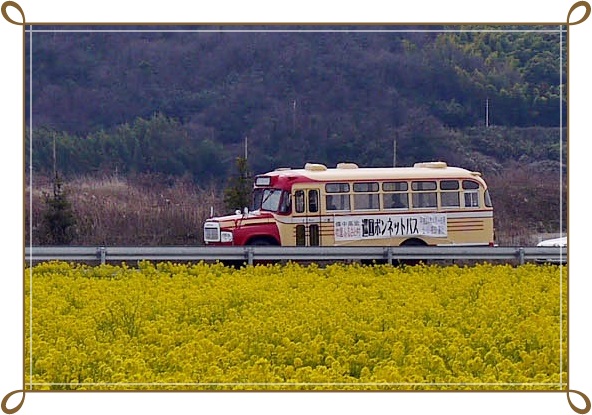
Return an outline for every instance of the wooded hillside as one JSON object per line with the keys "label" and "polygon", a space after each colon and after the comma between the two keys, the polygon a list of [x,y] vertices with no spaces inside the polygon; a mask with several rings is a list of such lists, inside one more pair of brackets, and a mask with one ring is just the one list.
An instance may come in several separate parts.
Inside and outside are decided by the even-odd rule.
{"label": "wooded hillside", "polygon": [[[534,164],[558,171],[561,151],[565,162],[565,135],[560,149],[560,120],[566,118],[565,91],[565,45],[561,51],[557,27],[383,27],[231,27],[165,27],[159,32],[107,32],[123,28],[94,27],[103,31],[72,32],[52,31],[34,34],[32,68],[33,173],[44,174],[52,171],[54,138],[56,143],[58,170],[66,175],[159,173],[164,176],[188,178],[201,185],[214,181],[225,183],[237,156],[242,155],[244,139],[248,136],[249,168],[257,173],[283,166],[300,167],[306,162],[335,163],[348,160],[363,166],[390,166],[393,161],[393,140],[397,141],[397,165],[409,165],[417,161],[438,159],[488,174],[501,173],[509,163]],[[124,29],[154,30],[154,26]],[[70,26],[50,29],[89,29]]]}

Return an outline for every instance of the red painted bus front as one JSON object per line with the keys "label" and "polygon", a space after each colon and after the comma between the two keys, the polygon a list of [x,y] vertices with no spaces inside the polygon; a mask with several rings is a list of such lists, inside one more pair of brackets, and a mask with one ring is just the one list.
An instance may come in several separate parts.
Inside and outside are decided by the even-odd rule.
{"label": "red painted bus front", "polygon": [[238,212],[232,215],[210,218],[204,223],[204,240],[207,245],[222,246],[267,245],[282,245],[280,233],[277,225],[276,216],[285,216],[291,214],[291,207],[290,192],[293,181],[284,176],[274,175],[265,175],[256,178],[255,187],[253,197],[252,211]]}

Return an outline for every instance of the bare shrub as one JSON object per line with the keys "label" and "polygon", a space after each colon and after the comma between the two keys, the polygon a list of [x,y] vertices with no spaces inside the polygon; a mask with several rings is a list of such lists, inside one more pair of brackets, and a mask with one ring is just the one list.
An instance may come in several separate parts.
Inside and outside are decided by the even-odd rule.
{"label": "bare shrub", "polygon": [[[65,185],[69,193],[73,212],[77,221],[76,236],[71,245],[140,246],[181,245],[202,245],[202,226],[213,206],[215,212],[221,213],[222,202],[219,190],[211,186],[203,188],[178,178],[170,185],[152,182],[152,186],[144,184],[136,184],[116,176],[102,178],[82,177],[70,180]],[[47,185],[43,177],[33,183],[33,189],[26,188],[26,207],[31,213],[32,228],[27,230],[26,241],[32,239],[34,245],[39,243],[38,232],[41,214],[40,210],[41,196]]]}
{"label": "bare shrub", "polygon": [[[228,213],[224,210],[222,189],[213,185],[201,187],[186,179],[143,175],[133,179],[125,179],[117,176],[95,177],[79,177],[65,182],[64,187],[68,192],[77,225],[76,232],[72,245],[108,246],[202,245],[202,224],[210,215],[210,208],[217,215]],[[497,174],[486,176],[494,206],[494,216],[497,244],[505,246],[521,246],[534,245],[545,235],[553,235],[565,231],[567,224],[566,218],[567,204],[567,184],[564,177],[561,184],[559,171],[541,169],[515,164]],[[40,244],[40,226],[42,218],[43,192],[48,193],[51,189],[51,180],[46,177],[35,177],[32,188],[27,187],[25,193],[26,219],[26,241],[36,245]]]}
{"label": "bare shrub", "polygon": [[516,163],[505,169],[500,174],[486,177],[494,205],[494,219],[497,243],[506,246],[519,246],[534,245],[542,238],[538,235],[555,235],[566,231],[567,223],[567,179],[557,170],[548,170],[538,169],[533,166],[522,166]]}

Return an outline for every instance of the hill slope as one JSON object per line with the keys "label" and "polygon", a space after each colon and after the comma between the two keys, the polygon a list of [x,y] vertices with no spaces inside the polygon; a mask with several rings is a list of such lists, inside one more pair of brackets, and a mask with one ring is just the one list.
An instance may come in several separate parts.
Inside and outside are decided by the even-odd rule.
{"label": "hill slope", "polygon": [[[566,70],[560,64],[559,33],[555,27],[501,28],[463,27],[472,31],[441,31],[460,28],[379,28],[337,28],[341,31],[320,31],[316,28],[250,27],[250,32],[230,32],[211,27],[189,28],[193,32],[52,32],[36,34],[33,50],[33,166],[36,173],[52,170],[52,141],[56,139],[58,168],[67,174],[120,173],[129,174],[149,172],[175,176],[188,176],[197,182],[224,180],[232,170],[234,157],[242,154],[244,138],[248,136],[250,168],[257,173],[281,166],[298,167],[309,161],[331,164],[350,160],[369,167],[393,164],[393,141],[397,139],[397,165],[409,165],[416,161],[438,159],[488,173],[500,172],[511,161],[544,163],[557,169],[560,152],[560,119],[566,112],[560,93]],[[485,119],[495,128],[485,128]]]}

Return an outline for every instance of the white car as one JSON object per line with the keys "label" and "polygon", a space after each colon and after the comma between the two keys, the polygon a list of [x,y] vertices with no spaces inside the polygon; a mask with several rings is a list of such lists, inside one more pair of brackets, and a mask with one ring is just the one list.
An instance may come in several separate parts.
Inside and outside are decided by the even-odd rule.
{"label": "white car", "polygon": [[[567,247],[567,236],[562,236],[564,237],[555,238],[542,241],[537,244],[537,247]],[[557,263],[566,264],[567,262],[567,256],[561,258],[561,260],[551,259],[537,259],[537,262]]]}
{"label": "white car", "polygon": [[567,236],[566,236],[561,237],[552,239],[544,240],[538,243],[537,246],[542,247],[566,247],[567,245]]}

